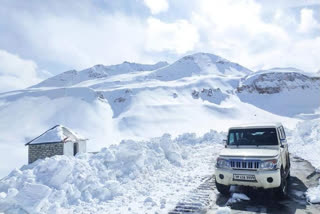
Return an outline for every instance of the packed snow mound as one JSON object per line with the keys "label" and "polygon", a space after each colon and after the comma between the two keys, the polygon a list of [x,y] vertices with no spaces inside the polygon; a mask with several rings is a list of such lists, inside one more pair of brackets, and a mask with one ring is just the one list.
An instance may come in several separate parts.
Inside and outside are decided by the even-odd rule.
{"label": "packed snow mound", "polygon": [[248,201],[251,199],[246,195],[242,193],[232,193],[232,197],[228,199],[227,203],[225,204],[230,205],[231,205],[231,204],[239,202],[243,200]]}
{"label": "packed snow mound", "polygon": [[282,70],[278,68],[274,69],[256,72],[247,76],[242,80],[240,82],[239,86],[236,91],[239,93],[244,92],[264,94],[273,94],[278,93],[284,91],[289,91],[295,89],[313,89],[320,90],[320,78],[316,77],[311,77],[301,73],[293,72],[289,72],[286,70]]}
{"label": "packed snow mound", "polygon": [[43,81],[36,85],[31,88],[46,87],[62,87],[71,86],[79,83],[85,81],[95,79],[106,78],[110,76],[122,74],[127,73],[142,71],[150,71],[158,69],[166,66],[169,64],[166,62],[159,62],[153,65],[133,63],[128,62],[124,62],[124,63],[116,65],[106,66],[100,64],[90,68],[83,70],[79,71],[73,70],[67,71]]}
{"label": "packed snow mound", "polygon": [[35,144],[46,143],[57,142],[76,141],[81,141],[86,140],[85,138],[74,132],[68,128],[61,125],[56,125],[39,136],[26,144],[26,145]]}
{"label": "packed snow mound", "polygon": [[149,77],[165,81],[175,80],[187,77],[203,75],[216,75],[229,76],[227,75],[234,76],[243,76],[252,73],[250,70],[236,63],[231,62],[221,57],[212,54],[206,53],[197,53],[192,55],[186,56],[182,58],[170,65],[166,67],[156,70]]}
{"label": "packed snow mound", "polygon": [[315,168],[320,169],[320,160],[319,156],[320,152],[320,119],[316,119],[312,120],[308,120],[298,123],[292,134],[292,136],[294,144],[290,145],[289,148],[290,152],[310,162]]}
{"label": "packed snow mound", "polygon": [[[121,206],[126,207],[127,211],[131,209],[127,203],[130,199],[134,204],[139,197],[143,197],[144,202],[159,211],[163,204],[150,197],[150,193],[156,191],[160,194],[165,194],[164,187],[171,184],[175,179],[174,174],[191,164],[185,164],[189,156],[194,154],[201,145],[207,145],[203,151],[208,151],[208,145],[215,146],[218,153],[222,146],[223,134],[212,131],[199,138],[194,134],[188,133],[172,139],[170,135],[166,134],[159,138],[155,138],[149,141],[139,142],[131,140],[123,141],[118,145],[111,146],[103,149],[97,154],[82,153],[75,157],[63,156],[56,156],[37,161],[20,169],[16,169],[0,181],[0,212],[41,213],[57,213],[65,211],[76,213],[91,213],[99,206],[104,206],[104,213],[116,213],[111,208],[110,200],[117,204],[117,198],[125,194],[125,199],[121,199]],[[184,185],[182,189],[193,183],[195,178],[189,178],[178,185]],[[173,173],[171,177],[165,174],[163,178],[161,173]],[[171,200],[168,196],[164,196],[167,203]],[[169,189],[168,194],[175,194]],[[152,179],[152,183],[148,183],[148,179]],[[199,177],[199,171],[194,175]],[[114,205],[119,209],[119,204]],[[213,147],[211,154],[215,152]],[[129,192],[129,188],[134,190]]]}
{"label": "packed snow mound", "polygon": [[306,193],[307,200],[311,203],[320,203],[320,179],[319,181],[319,185],[316,187],[309,188]]}

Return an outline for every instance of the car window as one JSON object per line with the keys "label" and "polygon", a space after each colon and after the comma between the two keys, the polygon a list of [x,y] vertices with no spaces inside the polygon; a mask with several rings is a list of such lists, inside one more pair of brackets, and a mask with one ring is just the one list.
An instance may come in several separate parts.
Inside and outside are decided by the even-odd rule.
{"label": "car window", "polygon": [[227,145],[278,145],[277,130],[278,129],[272,128],[253,128],[249,129],[233,129],[229,130]]}
{"label": "car window", "polygon": [[229,142],[232,144],[234,144],[234,133],[230,133],[229,138]]}

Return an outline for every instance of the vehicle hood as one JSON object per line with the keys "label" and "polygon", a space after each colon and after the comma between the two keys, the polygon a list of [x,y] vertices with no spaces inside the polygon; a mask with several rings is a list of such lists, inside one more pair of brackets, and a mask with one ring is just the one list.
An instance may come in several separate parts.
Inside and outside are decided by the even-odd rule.
{"label": "vehicle hood", "polygon": [[226,148],[221,151],[220,156],[229,157],[260,157],[265,158],[278,156],[279,155],[279,151],[278,149],[262,148]]}

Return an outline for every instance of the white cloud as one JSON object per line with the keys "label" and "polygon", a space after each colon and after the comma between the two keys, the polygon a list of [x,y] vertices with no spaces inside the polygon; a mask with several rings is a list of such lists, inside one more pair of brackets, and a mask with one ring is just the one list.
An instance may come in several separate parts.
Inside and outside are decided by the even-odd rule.
{"label": "white cloud", "polygon": [[199,39],[199,36],[196,28],[185,20],[179,20],[175,22],[171,23],[165,23],[158,19],[153,18],[149,18],[147,22],[148,22],[147,35],[146,48],[150,51],[155,51],[159,52],[164,51],[171,51],[180,54],[193,50],[195,46]]}
{"label": "white cloud", "polygon": [[[125,61],[149,61],[148,56],[144,55],[145,27],[145,23],[141,22],[139,19],[121,14],[95,14],[88,19],[77,17],[62,17],[47,14],[40,19],[32,16],[24,17],[24,24],[23,24],[25,35],[31,41],[33,48],[39,51],[46,58],[50,60],[55,60],[76,69],[81,69],[92,66],[96,64],[116,64]],[[36,29],[32,26],[38,26]]]}
{"label": "white cloud", "polygon": [[237,62],[254,70],[285,66],[297,67],[310,71],[318,70],[320,66],[319,63],[320,49],[310,46],[313,41],[317,45],[317,38],[307,37],[302,37],[296,33],[299,23],[295,18],[291,11],[278,9],[268,13],[269,17],[266,20],[264,6],[253,0],[240,0],[236,1],[226,0],[222,1],[214,0],[199,0],[197,5],[194,10],[190,23],[197,28],[200,33],[200,42],[196,45],[197,51],[202,51],[211,52]]}
{"label": "white cloud", "polygon": [[152,14],[156,14],[167,11],[169,7],[168,2],[167,0],[144,0],[145,5],[150,9]]}
{"label": "white cloud", "polygon": [[302,9],[300,12],[300,20],[299,29],[298,27],[299,32],[306,33],[311,32],[315,30],[320,30],[320,23],[318,23],[316,19],[313,16],[313,10],[309,9]]}
{"label": "white cloud", "polygon": [[[315,42],[320,35],[319,25],[320,21],[313,6],[318,0],[301,1],[297,0],[289,0],[274,2],[267,0],[190,0],[187,5],[183,0],[170,1],[166,0],[141,0],[135,1],[136,7],[124,0],[119,3],[106,3],[105,8],[86,0],[82,0],[75,3],[66,1],[71,9],[65,10],[65,2],[57,1],[50,1],[39,4],[26,4],[20,7],[24,11],[15,10],[17,2],[8,10],[1,10],[0,14],[9,21],[0,23],[10,23],[3,27],[10,33],[4,33],[5,38],[0,43],[6,50],[18,46],[23,55],[33,59],[37,59],[38,64],[47,66],[52,70],[57,67],[62,70],[53,71],[57,73],[67,69],[80,69],[98,64],[114,64],[128,61],[143,62],[147,63],[166,59],[173,60],[179,58],[181,54],[192,52],[211,52],[237,62],[252,69],[260,69],[275,66],[296,66],[303,69],[318,70],[320,66],[316,60],[320,51],[313,49],[309,56],[299,54],[305,52],[311,42]],[[145,10],[138,11],[146,6],[150,9],[152,14],[167,13],[154,16],[146,16]],[[12,45],[2,44],[4,40],[12,41]],[[16,44],[14,38],[20,38]]]}
{"label": "white cloud", "polygon": [[202,37],[207,37],[202,42],[201,48],[207,49],[207,51],[215,53],[236,61],[247,66],[254,67],[260,64],[261,62],[252,61],[253,56],[272,49],[278,45],[287,43],[288,37],[287,33],[279,26],[264,22],[261,17],[261,5],[252,0],[240,0],[235,2],[226,0],[224,1],[215,1],[203,0],[199,2],[199,6],[193,14],[192,23],[199,28],[202,33]]}
{"label": "white cloud", "polygon": [[11,91],[11,90],[22,89],[37,83],[41,81],[41,77],[38,72],[39,72],[36,63],[30,60],[26,60],[21,58],[17,55],[12,54],[4,50],[0,50],[0,92]]}

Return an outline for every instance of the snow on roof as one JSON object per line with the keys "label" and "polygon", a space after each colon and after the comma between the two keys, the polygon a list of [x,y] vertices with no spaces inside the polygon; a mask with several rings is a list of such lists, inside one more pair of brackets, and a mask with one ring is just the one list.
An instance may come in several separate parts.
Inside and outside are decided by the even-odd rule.
{"label": "snow on roof", "polygon": [[276,128],[282,126],[282,124],[277,122],[273,122],[275,123],[259,123],[245,124],[232,127],[230,127],[230,129],[245,128],[267,128],[272,127]]}
{"label": "snow on roof", "polygon": [[79,141],[88,140],[74,132],[67,128],[61,125],[56,125],[39,136],[34,139],[30,141],[26,144],[25,145],[39,144],[48,143],[57,143],[69,141],[75,141],[73,142]]}

